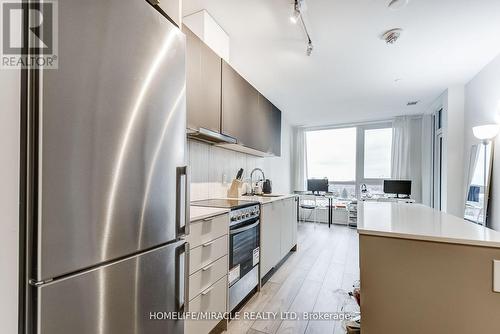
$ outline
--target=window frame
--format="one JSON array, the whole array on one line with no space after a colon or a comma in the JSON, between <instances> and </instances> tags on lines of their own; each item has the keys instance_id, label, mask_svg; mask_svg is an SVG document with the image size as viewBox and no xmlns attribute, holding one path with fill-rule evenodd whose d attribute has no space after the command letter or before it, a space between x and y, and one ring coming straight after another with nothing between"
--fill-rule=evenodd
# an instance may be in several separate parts
<instances>
[{"instance_id":1,"label":"window frame","mask_svg":"<svg viewBox=\"0 0 500 334\"><path fill-rule=\"evenodd\" d=\"M355 185L355 194L356 198L360 198L360 188L362 184L377 186L383 186L383 179L379 178L364 178L365 136L365 131L368 130L393 128L393 122L388 120L374 123L358 124L347 124L340 126L330 127L314 128L306 129L306 131L312 131L349 128L356 128L356 142L355 169L356 167L355 176L355 180L351 181L333 181L329 180L330 185ZM308 171L308 164L306 160L306 179L309 178ZM306 151L307 149L307 139L306 141ZM392 151L391 153L391 159L392 157ZM307 153L306 158L307 160Z\"/></svg>"}]
</instances>

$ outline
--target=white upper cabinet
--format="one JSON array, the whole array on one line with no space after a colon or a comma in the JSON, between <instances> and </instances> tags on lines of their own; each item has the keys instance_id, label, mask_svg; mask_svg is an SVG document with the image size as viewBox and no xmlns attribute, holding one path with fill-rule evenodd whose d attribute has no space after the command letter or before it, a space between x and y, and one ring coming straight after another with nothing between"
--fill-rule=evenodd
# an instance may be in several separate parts
<instances>
[{"instance_id":1,"label":"white upper cabinet","mask_svg":"<svg viewBox=\"0 0 500 334\"><path fill-rule=\"evenodd\" d=\"M206 44L221 58L229 62L230 48L230 43L229 36L208 12L204 9L183 17L183 23Z\"/></svg>"},{"instance_id":2,"label":"white upper cabinet","mask_svg":"<svg viewBox=\"0 0 500 334\"><path fill-rule=\"evenodd\" d=\"M147 0L150 2L154 5L158 5L179 27L181 27L182 21L182 0Z\"/></svg>"}]
</instances>

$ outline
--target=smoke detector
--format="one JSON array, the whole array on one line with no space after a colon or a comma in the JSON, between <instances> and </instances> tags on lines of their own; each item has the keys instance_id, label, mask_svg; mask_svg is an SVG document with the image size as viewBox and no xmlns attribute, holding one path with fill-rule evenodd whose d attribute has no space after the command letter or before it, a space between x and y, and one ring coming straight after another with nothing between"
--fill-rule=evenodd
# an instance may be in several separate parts
<instances>
[{"instance_id":1,"label":"smoke detector","mask_svg":"<svg viewBox=\"0 0 500 334\"><path fill-rule=\"evenodd\" d=\"M403 8L407 6L409 2L409 0L391 0L387 5L389 9L394 10L398 10Z\"/></svg>"},{"instance_id":2,"label":"smoke detector","mask_svg":"<svg viewBox=\"0 0 500 334\"><path fill-rule=\"evenodd\" d=\"M394 44L400 37L403 30L400 28L397 28L386 31L381 37L381 39L383 39L386 43L387 44Z\"/></svg>"}]
</instances>

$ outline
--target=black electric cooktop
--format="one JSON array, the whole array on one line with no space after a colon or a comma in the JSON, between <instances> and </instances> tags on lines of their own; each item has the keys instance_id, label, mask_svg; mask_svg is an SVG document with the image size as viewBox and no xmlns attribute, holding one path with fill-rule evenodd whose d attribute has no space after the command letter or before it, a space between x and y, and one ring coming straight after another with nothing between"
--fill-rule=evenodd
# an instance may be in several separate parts
<instances>
[{"instance_id":1,"label":"black electric cooktop","mask_svg":"<svg viewBox=\"0 0 500 334\"><path fill-rule=\"evenodd\" d=\"M233 199L210 199L204 200L194 201L189 204L196 206L210 207L223 208L227 208L232 210L246 207L259 204L260 203L256 201L252 201Z\"/></svg>"}]
</instances>

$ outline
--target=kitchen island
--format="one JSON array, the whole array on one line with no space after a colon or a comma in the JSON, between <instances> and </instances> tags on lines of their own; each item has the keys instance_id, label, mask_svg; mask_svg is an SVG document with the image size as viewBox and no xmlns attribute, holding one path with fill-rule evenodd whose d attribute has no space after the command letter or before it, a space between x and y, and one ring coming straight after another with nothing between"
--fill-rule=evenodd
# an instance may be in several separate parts
<instances>
[{"instance_id":1,"label":"kitchen island","mask_svg":"<svg viewBox=\"0 0 500 334\"><path fill-rule=\"evenodd\" d=\"M500 260L500 233L418 204L413 204L386 202L364 202L359 205L358 224L360 255L362 331L366 334L391 333L437 333L500 333L500 293L493 292L493 260Z\"/></svg>"}]
</instances>

